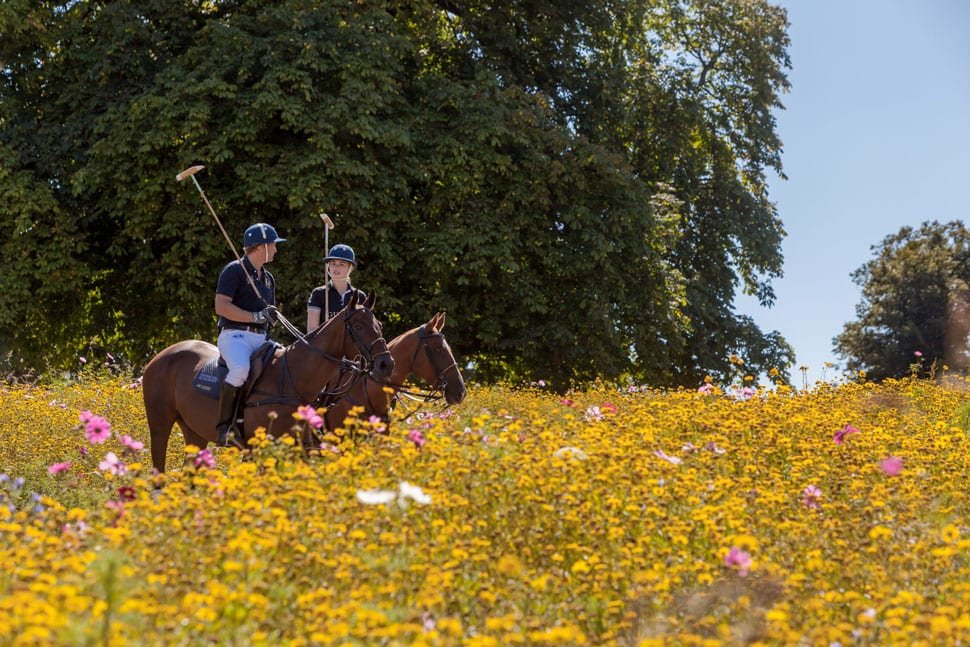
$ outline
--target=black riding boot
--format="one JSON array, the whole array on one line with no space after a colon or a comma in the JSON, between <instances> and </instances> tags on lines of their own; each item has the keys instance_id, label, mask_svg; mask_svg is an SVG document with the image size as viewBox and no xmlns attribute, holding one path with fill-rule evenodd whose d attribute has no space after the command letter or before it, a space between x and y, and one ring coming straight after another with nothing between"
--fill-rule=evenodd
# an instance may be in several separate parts
<instances>
[{"instance_id":1,"label":"black riding boot","mask_svg":"<svg viewBox=\"0 0 970 647\"><path fill-rule=\"evenodd\" d=\"M241 446L237 437L235 421L237 404L241 388L223 382L220 391L217 430L218 434L217 445L221 447Z\"/></svg>"}]
</instances>

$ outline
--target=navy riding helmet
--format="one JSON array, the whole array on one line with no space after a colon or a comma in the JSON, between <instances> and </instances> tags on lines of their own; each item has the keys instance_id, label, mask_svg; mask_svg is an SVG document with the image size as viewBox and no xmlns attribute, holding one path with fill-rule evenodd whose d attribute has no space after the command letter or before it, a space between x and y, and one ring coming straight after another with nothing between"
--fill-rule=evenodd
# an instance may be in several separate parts
<instances>
[{"instance_id":1,"label":"navy riding helmet","mask_svg":"<svg viewBox=\"0 0 970 647\"><path fill-rule=\"evenodd\" d=\"M343 244L337 244L330 248L328 255L324 259L325 262L333 260L341 260L349 262L351 265L356 266L356 260L354 250L349 245Z\"/></svg>"},{"instance_id":2,"label":"navy riding helmet","mask_svg":"<svg viewBox=\"0 0 970 647\"><path fill-rule=\"evenodd\" d=\"M280 237L273 226L265 223L256 223L247 228L244 233L243 240L243 246L247 248L262 244L286 242L286 239Z\"/></svg>"}]
</instances>

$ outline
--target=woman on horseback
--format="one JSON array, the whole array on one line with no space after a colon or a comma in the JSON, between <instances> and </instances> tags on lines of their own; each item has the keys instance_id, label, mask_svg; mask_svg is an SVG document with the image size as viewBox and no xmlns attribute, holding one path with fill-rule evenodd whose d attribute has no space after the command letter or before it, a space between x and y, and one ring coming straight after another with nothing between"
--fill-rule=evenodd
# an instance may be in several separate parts
<instances>
[{"instance_id":1,"label":"woman on horseback","mask_svg":"<svg viewBox=\"0 0 970 647\"><path fill-rule=\"evenodd\" d=\"M363 291L353 287L350 280L350 276L356 267L356 260L354 250L347 244L337 244L330 249L325 260L329 280L326 285L319 286L313 289L308 300L307 309L307 331L311 332L321 324L326 322L344 307L354 292L358 293L358 301L363 302L367 295ZM326 310L325 319L321 314Z\"/></svg>"}]
</instances>

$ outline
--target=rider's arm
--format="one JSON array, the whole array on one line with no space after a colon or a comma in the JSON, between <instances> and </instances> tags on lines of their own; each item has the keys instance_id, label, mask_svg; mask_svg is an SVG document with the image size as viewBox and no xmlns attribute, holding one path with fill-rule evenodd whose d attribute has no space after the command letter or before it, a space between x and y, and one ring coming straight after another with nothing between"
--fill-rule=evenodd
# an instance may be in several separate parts
<instances>
[{"instance_id":1,"label":"rider's arm","mask_svg":"<svg viewBox=\"0 0 970 647\"><path fill-rule=\"evenodd\" d=\"M311 332L319 326L321 315L321 309L314 307L307 307L307 333Z\"/></svg>"},{"instance_id":2,"label":"rider's arm","mask_svg":"<svg viewBox=\"0 0 970 647\"><path fill-rule=\"evenodd\" d=\"M214 303L215 313L229 320L244 323L253 323L253 313L240 308L232 303L232 298L228 295L216 293Z\"/></svg>"}]
</instances>

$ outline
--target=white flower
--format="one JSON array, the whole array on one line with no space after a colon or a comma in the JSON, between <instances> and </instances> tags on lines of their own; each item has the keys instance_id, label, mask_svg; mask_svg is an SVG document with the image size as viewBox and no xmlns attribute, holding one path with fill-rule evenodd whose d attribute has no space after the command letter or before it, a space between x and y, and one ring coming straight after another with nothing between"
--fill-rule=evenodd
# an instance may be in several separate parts
<instances>
[{"instance_id":1,"label":"white flower","mask_svg":"<svg viewBox=\"0 0 970 647\"><path fill-rule=\"evenodd\" d=\"M383 490L358 490L356 494L358 501L367 505L380 505L389 503L397 498L397 494L393 491Z\"/></svg>"},{"instance_id":2,"label":"white flower","mask_svg":"<svg viewBox=\"0 0 970 647\"><path fill-rule=\"evenodd\" d=\"M403 480L399 485L399 492L387 490L358 490L356 493L357 500L366 505L382 505L397 501L400 507L405 508L408 504L408 499L412 500L419 504L425 505L431 503L431 497L427 494L418 486L413 485Z\"/></svg>"},{"instance_id":3,"label":"white flower","mask_svg":"<svg viewBox=\"0 0 970 647\"><path fill-rule=\"evenodd\" d=\"M554 458L563 458L570 456L578 460L585 460L588 458L587 454L577 447L570 446L566 446L557 450L554 454Z\"/></svg>"},{"instance_id":4,"label":"white flower","mask_svg":"<svg viewBox=\"0 0 970 647\"><path fill-rule=\"evenodd\" d=\"M423 492L420 487L412 485L405 481L399 483L400 493L400 498L399 503L404 504L406 503L406 499L410 498L419 504L425 505L431 503L431 497Z\"/></svg>"}]
</instances>

